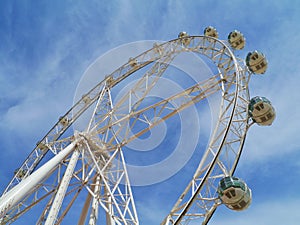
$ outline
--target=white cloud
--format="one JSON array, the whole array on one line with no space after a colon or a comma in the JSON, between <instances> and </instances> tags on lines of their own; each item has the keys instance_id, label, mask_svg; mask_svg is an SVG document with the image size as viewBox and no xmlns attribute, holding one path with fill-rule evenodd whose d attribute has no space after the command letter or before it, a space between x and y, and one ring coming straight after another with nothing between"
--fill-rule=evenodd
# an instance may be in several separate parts
<instances>
[{"instance_id":1,"label":"white cloud","mask_svg":"<svg viewBox=\"0 0 300 225\"><path fill-rule=\"evenodd\" d=\"M299 147L298 136L300 125L297 119L300 111L298 102L299 98L299 71L298 54L299 50L298 15L294 10L288 10L291 16L283 14L281 9L291 9L294 4L296 9L297 3L285 3L282 8L281 1L272 2L272 9L276 9L280 14L274 15L269 8L270 3L258 1L241 3L237 1L225 3L214 4L202 1L196 3L192 2L169 1L165 3L151 2L144 3L147 7L142 8L128 1L123 1L119 4L110 3L105 6L99 3L93 8L82 5L69 5L64 13L54 8L48 12L43 29L43 35L35 33L43 45L37 45L35 51L40 51L37 65L34 70L26 71L24 64L11 57L5 59L5 67L0 68L1 92L12 98L20 99L15 104L11 105L5 114L0 116L2 130L1 140L6 148L1 151L19 152L18 158L22 152L24 159L33 146L29 146L29 150L12 150L10 144L22 135L33 138L42 136L71 105L77 82L84 71L93 59L98 57L103 51L128 41L159 38L164 39L176 38L178 32L184 30L202 34L202 29L208 25L217 25L221 35L226 38L225 33L234 29L240 29L248 34L247 41L249 48L256 47L263 47L269 59L269 69L265 77L254 77L251 81L251 94L264 95L271 99L277 112L277 117L272 127L263 127L253 126L249 131L239 168L255 166L258 161L262 164L281 158L288 157L293 159L293 163L299 168L299 160L292 158ZM280 198L280 196L268 196L273 200L258 202L252 205L249 210L240 214L218 211L209 224L220 224L225 225L234 223L246 225L251 224L293 224L300 219L296 211L300 203L297 195L294 199ZM141 211L149 221L157 215L162 216L162 211L155 211L155 205L160 204L162 196L158 195L150 195L151 201L141 205ZM10 39L5 37L10 51L21 61L19 46ZM56 16L48 16L55 11L60 15L57 21L51 19ZM285 176L297 177L300 172L292 171ZM210 129L210 125L202 121L203 129ZM208 118L210 113L205 110L205 115L201 120ZM284 191L287 184L283 184L281 188ZM165 6L164 10L160 10L159 6ZM278 175L274 169L274 178ZM172 193L171 187L167 190ZM66 17L62 16L66 12Z\"/></svg>"},{"instance_id":2,"label":"white cloud","mask_svg":"<svg viewBox=\"0 0 300 225\"><path fill-rule=\"evenodd\" d=\"M219 211L217 210L215 214L210 223L212 225L216 224L229 225L233 224L254 225L252 224L260 225L271 224L275 225L284 224L296 224L300 219L300 215L298 212L299 205L300 203L300 199L296 199L282 198L282 196L277 196L271 200L265 201L264 199L256 201L255 206L250 206L250 208L245 210L246 211L238 212L231 211L225 207ZM284 195L284 190L282 192Z\"/></svg>"}]
</instances>

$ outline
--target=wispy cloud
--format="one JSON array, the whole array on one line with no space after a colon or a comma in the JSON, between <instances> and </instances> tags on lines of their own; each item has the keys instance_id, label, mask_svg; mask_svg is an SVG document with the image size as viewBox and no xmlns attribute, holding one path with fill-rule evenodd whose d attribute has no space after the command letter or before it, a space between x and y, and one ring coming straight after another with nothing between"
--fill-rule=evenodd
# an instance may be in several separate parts
<instances>
[{"instance_id":1,"label":"wispy cloud","mask_svg":"<svg viewBox=\"0 0 300 225\"><path fill-rule=\"evenodd\" d=\"M286 171L285 175L287 182L299 176L299 160L293 157L298 156L298 133L300 125L297 119L300 111L298 102L299 76L300 69L298 58L300 34L297 29L299 18L299 3L295 1L287 3L280 1L267 2L257 1L246 2L234 1L229 2L211 1L149 1L145 2L137 1L104 2L94 1L90 4L53 1L52 3L0 3L0 34L1 38L0 53L0 120L1 180L1 187L7 184L14 170L25 158L37 142L57 120L63 114L71 107L78 83L88 66L104 52L125 43L147 39L167 40L177 37L178 32L185 30L192 34L201 34L206 25L215 25L219 31L221 39L226 39L228 33L234 29L239 29L245 34L247 43L245 52L237 53L243 58L247 51L258 49L267 55L270 67L264 76L252 76L250 87L250 95L264 95L272 101L278 116L271 127L261 127L254 125L249 132L239 167L241 175L249 178L253 185L263 189L254 176L261 176L259 169L265 168L265 176L277 178L278 171ZM293 224L300 219L297 213L292 211L298 208L300 196L295 194L294 198L288 198L281 194L288 184L284 183L266 201L260 194L248 211L239 214L221 210L212 219L211 224L232 224L232 222L243 224ZM156 187L153 194L149 190L150 201L141 202L137 201L145 220L150 224L155 216L162 217L162 212L155 210L155 204L160 205L162 197L170 206L176 195L171 184L167 189ZM210 111L200 112L202 129L211 129L206 120ZM285 166L283 162L287 162L294 167ZM280 165L273 164L274 161L281 161ZM136 52L130 50L130 55L134 56ZM267 166L275 166L273 170Z\"/></svg>"}]
</instances>

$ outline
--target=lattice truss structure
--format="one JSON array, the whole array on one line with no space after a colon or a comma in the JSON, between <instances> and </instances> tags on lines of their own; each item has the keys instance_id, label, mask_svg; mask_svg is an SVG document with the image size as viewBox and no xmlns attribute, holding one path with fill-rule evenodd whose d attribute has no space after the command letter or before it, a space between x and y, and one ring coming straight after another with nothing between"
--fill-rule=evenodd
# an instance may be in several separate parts
<instances>
[{"instance_id":1,"label":"lattice truss structure","mask_svg":"<svg viewBox=\"0 0 300 225\"><path fill-rule=\"evenodd\" d=\"M134 58L113 72L81 98L55 125L36 146L15 174L0 199L0 205L2 224L9 224L21 218L23 214L35 207L40 208L36 224L60 224L69 213L78 217L78 224L95 224L100 221L107 224L139 224L138 218L123 153L123 147L149 130L153 127L181 111L213 94L219 94L221 102L218 120L208 146L192 179L179 197L171 211L161 224L186 224L195 219L200 219L205 225L216 209L221 203L216 192L219 179L233 174L240 156L249 124L247 108L249 102L248 83L251 73L240 59L236 58L226 42L209 36L187 36L161 44L157 44L151 49ZM192 52L209 58L215 65L218 71L215 75L178 93L145 106L143 101L162 76L174 58L184 52ZM117 102L113 102L111 95L112 89L125 79L139 70L147 67L147 70L127 93L122 96ZM71 126L89 107L94 107L91 118L83 131L71 132ZM145 124L142 128L133 134L132 130L138 122ZM84 194L85 198L78 198ZM81 203L81 210L77 209ZM76 214L72 208L76 208Z\"/></svg>"}]
</instances>

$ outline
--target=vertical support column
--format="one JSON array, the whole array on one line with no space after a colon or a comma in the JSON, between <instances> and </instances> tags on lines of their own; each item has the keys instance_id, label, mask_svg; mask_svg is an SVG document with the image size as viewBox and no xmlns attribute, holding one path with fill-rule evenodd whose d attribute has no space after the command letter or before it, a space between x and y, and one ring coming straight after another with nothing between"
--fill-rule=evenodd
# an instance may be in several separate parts
<instances>
[{"instance_id":1,"label":"vertical support column","mask_svg":"<svg viewBox=\"0 0 300 225\"><path fill-rule=\"evenodd\" d=\"M98 209L99 205L98 200L100 189L100 176L99 174L96 178L95 186L94 191L94 195L95 193L92 203L91 213L90 216L89 225L96 225L98 217Z\"/></svg>"},{"instance_id":2,"label":"vertical support column","mask_svg":"<svg viewBox=\"0 0 300 225\"><path fill-rule=\"evenodd\" d=\"M61 207L63 199L64 199L66 191L68 187L78 159L79 155L80 154L78 150L75 150L73 153L66 170L62 180L61 181L59 188L57 192L54 200L47 218L45 225L53 225L55 222L57 218L58 213Z\"/></svg>"},{"instance_id":3,"label":"vertical support column","mask_svg":"<svg viewBox=\"0 0 300 225\"><path fill-rule=\"evenodd\" d=\"M107 196L108 199L107 200L106 206L108 210L108 212L106 214L106 220L107 224L114 225L115 225L115 221L113 220L112 216L114 213L113 206L112 208L113 201L112 203L112 198L113 197L109 196L107 189L108 188L105 188L105 191L104 195Z\"/></svg>"}]
</instances>

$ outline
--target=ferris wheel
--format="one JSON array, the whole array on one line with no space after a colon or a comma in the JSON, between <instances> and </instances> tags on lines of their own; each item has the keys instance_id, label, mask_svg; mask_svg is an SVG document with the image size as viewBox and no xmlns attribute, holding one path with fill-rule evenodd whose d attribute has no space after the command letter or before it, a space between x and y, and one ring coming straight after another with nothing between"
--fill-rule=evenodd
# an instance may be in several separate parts
<instances>
[{"instance_id":1,"label":"ferris wheel","mask_svg":"<svg viewBox=\"0 0 300 225\"><path fill-rule=\"evenodd\" d=\"M192 178L166 217L161 221L161 225L190 224L194 219L206 225L217 208L221 203L234 210L242 210L248 207L251 202L251 190L243 180L233 176L242 151L248 129L254 123L264 126L271 125L275 117L275 111L268 99L257 96L251 99L249 94L248 85L252 74L262 74L266 71L268 63L264 55L258 51L249 52L245 61L235 56L234 52L244 48L245 39L242 33L236 30L230 33L226 41L220 40L216 28L209 26L204 31L204 35L191 36L184 32L180 33L176 39L160 44L133 58L110 74L82 97L49 131L38 143L22 164L14 173L13 177L0 198L0 224L11 224L35 210L36 224L62 224L70 213L77 224L140 224L124 155L124 148L131 142L166 120L213 95L219 96L220 102L218 118L206 149ZM158 98L152 101L146 101L148 95L164 75L172 61L179 55L188 51L205 57L211 61L217 72L210 77L163 99ZM117 101L113 100L112 92L119 84L139 72L138 81ZM71 126L89 110L93 111L84 130L73 132Z\"/></svg>"}]
</instances>

